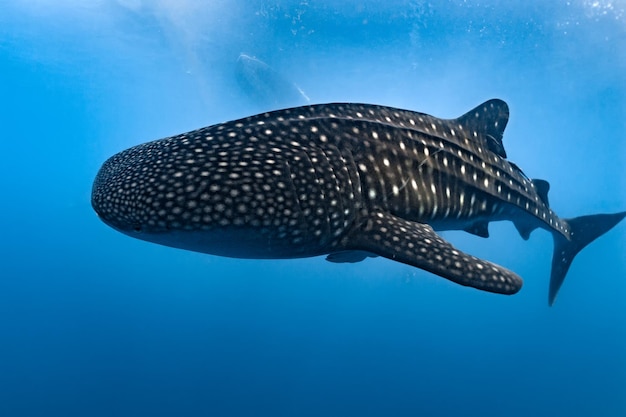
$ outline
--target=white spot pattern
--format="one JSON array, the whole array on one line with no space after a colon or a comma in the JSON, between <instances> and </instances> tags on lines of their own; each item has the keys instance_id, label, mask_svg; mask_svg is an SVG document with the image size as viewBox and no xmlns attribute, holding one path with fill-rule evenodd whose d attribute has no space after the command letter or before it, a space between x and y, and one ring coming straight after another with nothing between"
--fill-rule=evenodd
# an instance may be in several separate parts
<instances>
[{"instance_id":1,"label":"white spot pattern","mask_svg":"<svg viewBox=\"0 0 626 417\"><path fill-rule=\"evenodd\" d=\"M253 227L261 238L251 243L259 256L279 253L293 255L330 250L363 212L378 208L395 212L409 219L428 221L450 216L470 222L475 217L508 212L498 201L506 201L526 211L567 235L567 225L541 202L534 189L517 168L493 152L476 128L418 113L378 106L338 104L311 106L268 113L195 131L131 148L111 158L103 167L94 186L93 202L100 216L122 230L140 230L145 234L175 231L246 230Z\"/></svg>"}]
</instances>

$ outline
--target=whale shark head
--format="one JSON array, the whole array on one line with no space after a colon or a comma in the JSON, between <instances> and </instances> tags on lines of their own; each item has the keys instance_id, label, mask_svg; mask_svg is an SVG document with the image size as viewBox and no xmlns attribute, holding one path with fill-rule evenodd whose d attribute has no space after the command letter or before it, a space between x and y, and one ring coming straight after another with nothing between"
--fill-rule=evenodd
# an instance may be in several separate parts
<instances>
[{"instance_id":1,"label":"whale shark head","mask_svg":"<svg viewBox=\"0 0 626 417\"><path fill-rule=\"evenodd\" d=\"M338 181L343 181L346 171L339 156L332 161L336 168L322 160L322 156L332 156L331 150L322 155L320 151L298 147L293 140L286 140L276 123L245 119L238 122L211 126L184 134L139 145L114 155L105 162L96 176L92 191L92 206L102 221L120 232L144 240L179 248L233 257L254 258L275 258L313 256L328 252L330 243L343 231L355 214L340 202L344 193L356 195L346 187L338 191Z\"/></svg>"},{"instance_id":2,"label":"whale shark head","mask_svg":"<svg viewBox=\"0 0 626 417\"><path fill-rule=\"evenodd\" d=\"M158 179L158 174L153 170L147 168L151 161L153 155L159 155L158 144L131 148L119 153L108 159L102 166L95 179L92 190L92 206L101 220L118 231L128 234L134 235L144 232L152 232L156 233L167 230L166 225L159 220L159 212L164 216L168 215L160 208L154 209L150 207L153 198L152 193L160 188L164 190L163 183L155 184L154 188L150 185Z\"/></svg>"}]
</instances>

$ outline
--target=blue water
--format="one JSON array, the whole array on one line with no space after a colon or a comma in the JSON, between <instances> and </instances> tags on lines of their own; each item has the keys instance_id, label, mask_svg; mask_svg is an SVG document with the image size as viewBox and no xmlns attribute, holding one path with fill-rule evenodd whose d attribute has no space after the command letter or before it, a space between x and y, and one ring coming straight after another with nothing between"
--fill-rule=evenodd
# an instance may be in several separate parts
<instances>
[{"instance_id":1,"label":"blue water","mask_svg":"<svg viewBox=\"0 0 626 417\"><path fill-rule=\"evenodd\" d=\"M561 217L626 210L626 3L620 0L576 1L260 1L16 1L0 0L0 226L0 416L626 416L626 224L621 224L577 256L554 308L546 306L552 239L546 231L536 231L526 243L509 223L492 224L489 240L454 232L445 234L458 247L512 269L525 279L524 289L515 296L494 295L459 286L415 268L378 258L355 264L329 264L321 258L279 261L235 260L176 250L129 238L101 224L89 205L91 182L104 159L131 145L262 111L234 77L238 54L256 56L299 86L314 102L360 101L413 109L442 117L455 117L494 96L508 101L512 115L504 139L508 155L531 177L551 181L550 203Z\"/></svg>"}]
</instances>

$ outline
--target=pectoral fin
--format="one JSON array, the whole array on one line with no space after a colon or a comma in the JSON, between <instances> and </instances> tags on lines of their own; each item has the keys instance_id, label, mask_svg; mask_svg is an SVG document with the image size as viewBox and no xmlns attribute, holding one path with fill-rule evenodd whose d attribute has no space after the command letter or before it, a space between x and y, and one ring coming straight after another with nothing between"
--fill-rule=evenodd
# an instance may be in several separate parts
<instances>
[{"instance_id":1,"label":"pectoral fin","mask_svg":"<svg viewBox=\"0 0 626 417\"><path fill-rule=\"evenodd\" d=\"M469 286L486 291L504 294L514 294L522 287L522 280L518 275L500 266L467 254L457 249L434 232L432 227L426 224L411 222L381 211L377 211L371 214L369 218L347 236L345 243L346 248L374 253L392 260L411 265L428 271L462 285Z\"/></svg>"}]
</instances>

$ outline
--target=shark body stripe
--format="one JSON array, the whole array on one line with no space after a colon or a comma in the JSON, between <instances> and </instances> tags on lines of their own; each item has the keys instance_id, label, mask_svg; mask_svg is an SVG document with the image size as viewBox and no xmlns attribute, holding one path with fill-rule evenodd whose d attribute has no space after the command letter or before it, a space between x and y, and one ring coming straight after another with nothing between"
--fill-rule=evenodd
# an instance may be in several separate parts
<instances>
[{"instance_id":1,"label":"shark body stripe","mask_svg":"<svg viewBox=\"0 0 626 417\"><path fill-rule=\"evenodd\" d=\"M507 104L494 98L456 119L440 119L426 114L376 105L337 103L306 106L275 111L212 126L129 148L106 161L95 179L91 203L102 220L119 231L138 238L175 247L224 256L248 258L292 258L328 254L328 261L353 262L375 254L422 268L459 283L488 291L510 294L520 290L523 281L512 272L460 252L438 236L434 230L462 229L486 238L490 221L512 220L524 239L538 226L555 235L555 257L567 259L553 264L550 300L552 304L573 257L580 249L621 220L626 212L602 217L587 216L585 223L560 219L548 205L548 182L530 179L508 159L501 140L509 115ZM580 242L574 226L586 229L585 241Z\"/></svg>"}]
</instances>

